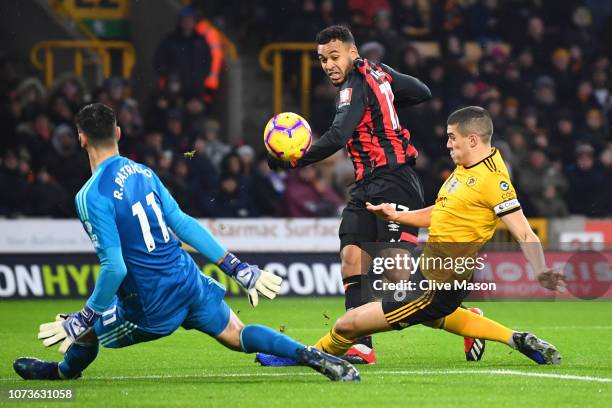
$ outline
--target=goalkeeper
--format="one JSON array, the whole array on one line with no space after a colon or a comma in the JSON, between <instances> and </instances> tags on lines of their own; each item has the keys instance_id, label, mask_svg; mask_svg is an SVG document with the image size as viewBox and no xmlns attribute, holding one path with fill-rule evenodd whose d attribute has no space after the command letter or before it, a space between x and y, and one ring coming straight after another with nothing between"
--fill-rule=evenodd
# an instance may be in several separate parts
<instances>
[{"instance_id":1,"label":"goalkeeper","mask_svg":"<svg viewBox=\"0 0 612 408\"><path fill-rule=\"evenodd\" d=\"M117 143L120 133L113 110L102 104L91 104L79 111L76 119L80 143L87 152L93 174L76 196L75 201L79 217L94 246L101 263L101 270L93 292L81 311L66 315L59 315L55 322L40 325L39 337L47 347L61 342L60 351L66 354L60 363L43 361L33 358L18 358L14 363L14 370L24 379L55 380L77 378L96 358L100 344L108 348L120 348L161 338L172 333L180 326L206 333L228 348L246 353L261 352L296 359L334 380L345 381L359 380L359 374L350 364L338 358L299 343L285 335L260 325L244 325L224 301L225 289L214 280L201 274L198 267L174 234L218 265L221 270L233 278L247 291L252 306L258 304L258 293L273 300L280 290L281 278L241 261L228 251L201 225L183 212L155 174L147 167L119 155Z\"/></svg>"}]
</instances>

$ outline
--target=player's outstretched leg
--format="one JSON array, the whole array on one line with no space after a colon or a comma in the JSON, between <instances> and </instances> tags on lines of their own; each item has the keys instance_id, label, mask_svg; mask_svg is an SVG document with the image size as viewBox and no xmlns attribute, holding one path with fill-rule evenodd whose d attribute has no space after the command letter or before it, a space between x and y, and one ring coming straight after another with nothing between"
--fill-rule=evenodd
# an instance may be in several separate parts
<instances>
[{"instance_id":1,"label":"player's outstretched leg","mask_svg":"<svg viewBox=\"0 0 612 408\"><path fill-rule=\"evenodd\" d=\"M372 302L348 311L336 321L333 328L315 344L315 347L333 355L340 356L344 354L353 344L356 340L365 335L388 331L393 329L389 324L386 319L383 311L381 302Z\"/></svg>"},{"instance_id":2,"label":"player's outstretched leg","mask_svg":"<svg viewBox=\"0 0 612 408\"><path fill-rule=\"evenodd\" d=\"M267 327L258 325L248 325L242 329L240 336L240 342L243 351L247 353L260 352L278 356L295 360L301 364L306 365L323 374L333 381L360 381L359 372L349 363L343 360L311 347L307 347L302 344L283 334L275 331Z\"/></svg>"},{"instance_id":3,"label":"player's outstretched leg","mask_svg":"<svg viewBox=\"0 0 612 408\"><path fill-rule=\"evenodd\" d=\"M61 363L45 361L30 357L17 358L13 364L14 371L25 380L51 380L74 379L80 377L83 370L94 361L98 353L98 343L97 340L88 345L76 344L71 345L64 356L64 360Z\"/></svg>"},{"instance_id":4,"label":"player's outstretched leg","mask_svg":"<svg viewBox=\"0 0 612 408\"><path fill-rule=\"evenodd\" d=\"M221 343L232 349L249 353L260 352L294 360L301 364L306 365L323 374L333 381L359 381L360 377L358 372L350 363L311 347L307 347L291 338L270 328L259 325L244 325L232 311L229 320L224 330L215 337Z\"/></svg>"},{"instance_id":5,"label":"player's outstretched leg","mask_svg":"<svg viewBox=\"0 0 612 408\"><path fill-rule=\"evenodd\" d=\"M362 275L362 261L370 262L369 255L361 250L357 245L347 245L342 248L341 252L343 281L345 294L345 306L347 310L354 309L368 302L372 296L371 290ZM369 332L351 342L343 351L344 352L340 354L332 353L336 355L344 354L343 359L352 364L375 364L376 358L372 344L372 338ZM255 361L264 366L291 366L301 364L295 357L287 358L274 353L257 352Z\"/></svg>"},{"instance_id":6,"label":"player's outstretched leg","mask_svg":"<svg viewBox=\"0 0 612 408\"><path fill-rule=\"evenodd\" d=\"M542 340L538 339L535 335L528 333L516 332L492 320L480 315L464 309L458 308L452 313L445 317L443 322L441 328L452 333L466 337L478 338L500 342L518 350L538 364L559 364L561 359L560 354L554 346Z\"/></svg>"},{"instance_id":7,"label":"player's outstretched leg","mask_svg":"<svg viewBox=\"0 0 612 408\"><path fill-rule=\"evenodd\" d=\"M524 333L516 332L490 319L462 308L458 308L452 313L442 319L438 319L439 323L431 327L439 327L445 330L461 336L490 340L506 344L522 353L539 364L560 364L561 357L555 347L530 333ZM386 319L381 302L373 302L349 311L338 320L330 332L319 340L315 345L316 348L337 356L346 352L357 338L368 333L377 333L393 329Z\"/></svg>"}]
</instances>

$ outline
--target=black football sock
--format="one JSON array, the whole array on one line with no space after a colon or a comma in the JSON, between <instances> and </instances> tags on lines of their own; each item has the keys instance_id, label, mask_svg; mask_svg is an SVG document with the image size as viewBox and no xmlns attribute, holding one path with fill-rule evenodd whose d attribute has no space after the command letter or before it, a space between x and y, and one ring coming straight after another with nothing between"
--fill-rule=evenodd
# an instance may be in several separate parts
<instances>
[{"instance_id":1,"label":"black football sock","mask_svg":"<svg viewBox=\"0 0 612 408\"><path fill-rule=\"evenodd\" d=\"M345 294L345 309L348 310L355 308L372 301L372 291L369 285L369 282L366 276L360 275L354 275L343 279L343 283Z\"/></svg>"},{"instance_id":2,"label":"black football sock","mask_svg":"<svg viewBox=\"0 0 612 408\"><path fill-rule=\"evenodd\" d=\"M345 294L345 308L348 310L355 308L372 301L372 291L367 276L361 275L354 275L343 279L343 282ZM358 339L353 343L358 344L363 344L372 349L372 336L365 336Z\"/></svg>"}]
</instances>

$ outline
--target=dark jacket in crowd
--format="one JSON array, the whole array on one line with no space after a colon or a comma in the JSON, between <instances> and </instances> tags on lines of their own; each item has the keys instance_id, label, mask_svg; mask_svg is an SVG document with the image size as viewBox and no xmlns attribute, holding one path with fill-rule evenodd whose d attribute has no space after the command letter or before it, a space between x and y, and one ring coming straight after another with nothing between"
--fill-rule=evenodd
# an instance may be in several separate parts
<instances>
[{"instance_id":1,"label":"dark jacket in crowd","mask_svg":"<svg viewBox=\"0 0 612 408\"><path fill-rule=\"evenodd\" d=\"M211 51L210 47L203 37L199 36L194 30L188 37L184 36L179 27L160 42L154 57L154 65L157 72L160 76L165 77L172 75L176 75L180 78L182 91L187 96L199 95L204 92L203 83L204 79L208 76L211 68Z\"/></svg>"}]
</instances>

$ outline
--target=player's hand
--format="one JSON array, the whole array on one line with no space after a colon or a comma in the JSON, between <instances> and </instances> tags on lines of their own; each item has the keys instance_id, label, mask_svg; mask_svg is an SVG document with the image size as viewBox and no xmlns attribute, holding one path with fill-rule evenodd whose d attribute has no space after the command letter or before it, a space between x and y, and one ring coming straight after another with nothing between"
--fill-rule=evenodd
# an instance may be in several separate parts
<instances>
[{"instance_id":1,"label":"player's hand","mask_svg":"<svg viewBox=\"0 0 612 408\"><path fill-rule=\"evenodd\" d=\"M53 322L42 324L39 329L38 337L47 348L62 341L58 351L65 353L71 344L85 337L92 329L93 325L100 315L94 312L89 306L85 305L81 311L67 315L61 314L56 316L56 320Z\"/></svg>"},{"instance_id":2,"label":"player's hand","mask_svg":"<svg viewBox=\"0 0 612 408\"><path fill-rule=\"evenodd\" d=\"M40 339L45 347L49 347L62 341L58 351L63 354L64 354L73 342L68 336L62 325L65 320L66 315L58 314L55 321L53 322L41 324L39 328L38 339Z\"/></svg>"},{"instance_id":3,"label":"player's hand","mask_svg":"<svg viewBox=\"0 0 612 408\"><path fill-rule=\"evenodd\" d=\"M247 263L241 263L234 275L234 279L244 288L247 290L249 301L253 307L257 307L259 298L258 294L261 294L269 299L274 299L280 291L280 286L282 282L282 278L264 270L259 269L258 265L251 265Z\"/></svg>"},{"instance_id":4,"label":"player's hand","mask_svg":"<svg viewBox=\"0 0 612 408\"><path fill-rule=\"evenodd\" d=\"M392 204L388 203L383 203L378 205L374 205L369 202L366 202L366 206L367 210L373 213L377 216L387 221L396 221L397 216L397 212Z\"/></svg>"},{"instance_id":5,"label":"player's hand","mask_svg":"<svg viewBox=\"0 0 612 408\"><path fill-rule=\"evenodd\" d=\"M551 268L537 273L537 279L541 286L552 291L565 292L565 283L564 276L561 270Z\"/></svg>"},{"instance_id":6,"label":"player's hand","mask_svg":"<svg viewBox=\"0 0 612 408\"><path fill-rule=\"evenodd\" d=\"M293 169L297 167L297 162L295 161L284 161L272 156L272 155L268 154L267 157L267 162L270 169L276 171L280 169L289 170L289 169Z\"/></svg>"},{"instance_id":7,"label":"player's hand","mask_svg":"<svg viewBox=\"0 0 612 408\"><path fill-rule=\"evenodd\" d=\"M250 303L254 307L258 305L259 298L258 293L270 299L274 299L279 292L282 282L282 278L264 270L262 270L256 265L251 265L245 262L241 262L232 253L227 253L222 260L219 266L224 272L236 280L247 292Z\"/></svg>"}]
</instances>

